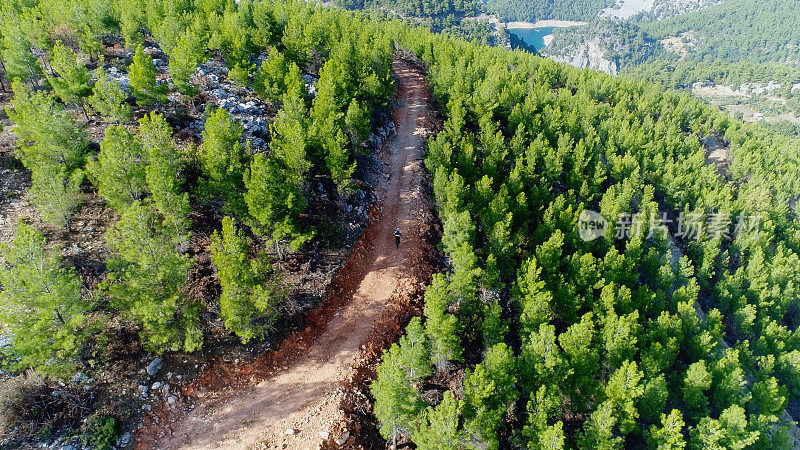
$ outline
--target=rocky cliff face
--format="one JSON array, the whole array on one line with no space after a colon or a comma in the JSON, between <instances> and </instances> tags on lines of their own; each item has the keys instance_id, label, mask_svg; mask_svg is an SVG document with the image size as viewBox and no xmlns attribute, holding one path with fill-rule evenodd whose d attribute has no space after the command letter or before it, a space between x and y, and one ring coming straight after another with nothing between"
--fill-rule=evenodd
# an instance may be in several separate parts
<instances>
[{"instance_id":1,"label":"rocky cliff face","mask_svg":"<svg viewBox=\"0 0 800 450\"><path fill-rule=\"evenodd\" d=\"M614 75L618 73L617 63L605 58L605 51L600 44L599 39L595 39L579 44L565 51L558 55L546 55L558 62L563 62L582 69L588 68Z\"/></svg>"},{"instance_id":2,"label":"rocky cliff face","mask_svg":"<svg viewBox=\"0 0 800 450\"><path fill-rule=\"evenodd\" d=\"M725 0L655 0L652 12L655 17L660 20L697 11L701 10L706 8L723 2Z\"/></svg>"}]
</instances>

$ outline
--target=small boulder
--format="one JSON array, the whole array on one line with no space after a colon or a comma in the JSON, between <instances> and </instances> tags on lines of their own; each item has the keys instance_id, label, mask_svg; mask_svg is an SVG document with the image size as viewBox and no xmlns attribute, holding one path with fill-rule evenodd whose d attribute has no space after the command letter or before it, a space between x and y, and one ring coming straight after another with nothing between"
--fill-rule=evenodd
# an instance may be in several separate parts
<instances>
[{"instance_id":1,"label":"small boulder","mask_svg":"<svg viewBox=\"0 0 800 450\"><path fill-rule=\"evenodd\" d=\"M337 445L341 446L345 444L346 443L350 436L350 435L349 431L346 431L335 441Z\"/></svg>"},{"instance_id":2,"label":"small boulder","mask_svg":"<svg viewBox=\"0 0 800 450\"><path fill-rule=\"evenodd\" d=\"M161 368L163 363L163 358L159 357L158 357L152 361L146 368L147 374L151 377L155 376Z\"/></svg>"}]
</instances>

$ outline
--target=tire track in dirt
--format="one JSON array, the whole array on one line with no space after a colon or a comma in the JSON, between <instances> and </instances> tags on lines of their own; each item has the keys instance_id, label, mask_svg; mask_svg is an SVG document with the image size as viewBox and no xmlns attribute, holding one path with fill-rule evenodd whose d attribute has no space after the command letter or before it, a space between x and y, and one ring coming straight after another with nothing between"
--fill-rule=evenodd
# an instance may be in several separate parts
<instances>
[{"instance_id":1,"label":"tire track in dirt","mask_svg":"<svg viewBox=\"0 0 800 450\"><path fill-rule=\"evenodd\" d=\"M409 292L420 292L431 273L430 263L433 253L428 238L434 219L432 207L424 190L427 183L420 152L433 124L434 116L423 73L411 63L397 56L393 59L393 69L398 82L397 100L393 110L397 133L386 146L384 161L389 177L381 182L378 207L373 208L369 224L350 257L333 281L329 299L309 320L309 327L291 336L275 351L247 365L227 365L210 369L182 391L188 397L196 398L196 407L183 417L151 418L145 429L161 429L164 436L148 439L145 432L139 439L139 447L172 449L239 448L317 448L327 439L329 445L343 436L330 435L344 416L340 408L340 386L352 376L362 350L367 348L369 339L381 333L380 325L404 313L404 306L398 299L407 298ZM393 233L396 226L402 228L403 237L399 250L395 248Z\"/></svg>"}]
</instances>

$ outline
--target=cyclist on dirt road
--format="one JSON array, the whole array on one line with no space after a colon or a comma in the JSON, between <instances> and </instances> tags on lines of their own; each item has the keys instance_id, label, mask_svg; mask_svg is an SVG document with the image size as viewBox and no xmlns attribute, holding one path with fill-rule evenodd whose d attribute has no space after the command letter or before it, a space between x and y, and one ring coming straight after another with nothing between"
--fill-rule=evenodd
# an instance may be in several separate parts
<instances>
[{"instance_id":1,"label":"cyclist on dirt road","mask_svg":"<svg viewBox=\"0 0 800 450\"><path fill-rule=\"evenodd\" d=\"M399 228L400 227L396 228L395 233L394 233L396 245L396 249L399 249L400 240L401 236L401 232Z\"/></svg>"}]
</instances>

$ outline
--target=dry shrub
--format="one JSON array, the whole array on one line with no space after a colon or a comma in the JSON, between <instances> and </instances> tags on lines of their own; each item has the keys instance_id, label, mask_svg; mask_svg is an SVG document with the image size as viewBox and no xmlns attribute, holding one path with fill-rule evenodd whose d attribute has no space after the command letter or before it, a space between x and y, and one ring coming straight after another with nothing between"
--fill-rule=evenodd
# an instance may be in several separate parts
<instances>
[{"instance_id":1,"label":"dry shrub","mask_svg":"<svg viewBox=\"0 0 800 450\"><path fill-rule=\"evenodd\" d=\"M45 379L32 373L0 380L0 442L6 441L6 444L18 443L38 438L48 438L52 433L80 426L82 420L91 410L92 396L84 390L74 387L65 387L48 383Z\"/></svg>"},{"instance_id":2,"label":"dry shrub","mask_svg":"<svg viewBox=\"0 0 800 450\"><path fill-rule=\"evenodd\" d=\"M23 436L31 435L37 431L30 428L31 422L26 419L30 416L35 404L34 398L35 392L44 389L43 380L26 376L17 376L0 380L0 442L9 439L15 440Z\"/></svg>"}]
</instances>

